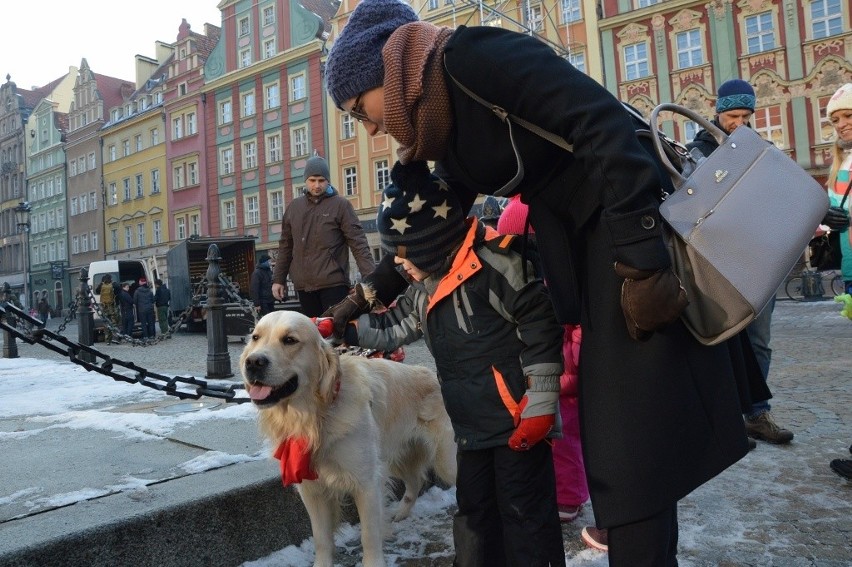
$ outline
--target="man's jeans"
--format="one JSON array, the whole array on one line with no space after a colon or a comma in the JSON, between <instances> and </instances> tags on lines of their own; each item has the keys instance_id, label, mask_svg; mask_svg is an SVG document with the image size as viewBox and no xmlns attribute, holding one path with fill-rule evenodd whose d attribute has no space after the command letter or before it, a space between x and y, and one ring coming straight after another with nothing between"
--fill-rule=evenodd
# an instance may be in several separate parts
<instances>
[{"instance_id":1,"label":"man's jeans","mask_svg":"<svg viewBox=\"0 0 852 567\"><path fill-rule=\"evenodd\" d=\"M746 329L749 338L762 374L765 382L768 378L772 350L769 346L771 321L775 303L775 297L773 297L758 317L749 324ZM750 412L746 417L755 417L762 413L769 411L771 407L768 400L763 400L753 404Z\"/></svg>"}]
</instances>

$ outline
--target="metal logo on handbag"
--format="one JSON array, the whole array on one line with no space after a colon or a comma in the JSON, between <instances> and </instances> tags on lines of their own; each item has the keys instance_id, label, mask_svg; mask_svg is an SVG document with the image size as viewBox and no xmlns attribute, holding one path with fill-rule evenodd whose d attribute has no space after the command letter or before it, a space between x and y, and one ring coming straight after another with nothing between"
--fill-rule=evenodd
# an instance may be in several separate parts
<instances>
[{"instance_id":1,"label":"metal logo on handbag","mask_svg":"<svg viewBox=\"0 0 852 567\"><path fill-rule=\"evenodd\" d=\"M683 322L699 342L706 345L715 345L731 337L746 327L768 303L804 251L828 208L828 195L813 178L783 152L747 127L738 128L729 136L697 113L676 104L661 104L654 109L650 118L651 127L656 128L659 112L668 111L682 115L697 123L715 137L719 146L686 177L669 161L657 137L652 137L658 157L669 172L676 191L666 196L660 207L660 214L667 224L669 249L674 269L685 288L690 303L682 316Z\"/></svg>"}]
</instances>

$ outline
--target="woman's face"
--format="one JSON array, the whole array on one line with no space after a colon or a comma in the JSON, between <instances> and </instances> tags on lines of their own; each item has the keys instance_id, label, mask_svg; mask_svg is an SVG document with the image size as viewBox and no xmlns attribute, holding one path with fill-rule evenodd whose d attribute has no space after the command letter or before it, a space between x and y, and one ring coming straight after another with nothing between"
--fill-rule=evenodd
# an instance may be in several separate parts
<instances>
[{"instance_id":1,"label":"woman's face","mask_svg":"<svg viewBox=\"0 0 852 567\"><path fill-rule=\"evenodd\" d=\"M852 109L840 109L832 113L830 117L830 121L836 132L839 139L848 142L852 141Z\"/></svg>"},{"instance_id":2,"label":"woman's face","mask_svg":"<svg viewBox=\"0 0 852 567\"><path fill-rule=\"evenodd\" d=\"M343 102L341 106L344 110L351 113L351 115L363 125L370 136L385 132L384 121L384 88L381 86L364 92L357 96Z\"/></svg>"}]
</instances>

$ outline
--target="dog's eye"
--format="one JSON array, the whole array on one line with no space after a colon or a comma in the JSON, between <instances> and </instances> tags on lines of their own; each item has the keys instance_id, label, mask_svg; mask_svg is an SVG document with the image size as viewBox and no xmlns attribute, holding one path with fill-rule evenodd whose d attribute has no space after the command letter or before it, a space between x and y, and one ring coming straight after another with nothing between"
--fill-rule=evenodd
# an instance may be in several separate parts
<instances>
[{"instance_id":1,"label":"dog's eye","mask_svg":"<svg viewBox=\"0 0 852 567\"><path fill-rule=\"evenodd\" d=\"M295 344L298 342L294 337L287 335L289 336L286 336L282 337L281 342L284 344Z\"/></svg>"},{"instance_id":2,"label":"dog's eye","mask_svg":"<svg viewBox=\"0 0 852 567\"><path fill-rule=\"evenodd\" d=\"M259 340L259 335L255 334L254 334L252 335L251 336L251 340L255 341Z\"/></svg>"}]
</instances>

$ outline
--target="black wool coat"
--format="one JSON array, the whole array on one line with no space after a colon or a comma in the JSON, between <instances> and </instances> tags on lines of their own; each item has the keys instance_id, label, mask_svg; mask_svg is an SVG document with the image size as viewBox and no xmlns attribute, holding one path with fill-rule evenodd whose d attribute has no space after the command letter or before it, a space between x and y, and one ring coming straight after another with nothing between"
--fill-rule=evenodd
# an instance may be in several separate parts
<instances>
[{"instance_id":1,"label":"black wool coat","mask_svg":"<svg viewBox=\"0 0 852 567\"><path fill-rule=\"evenodd\" d=\"M490 27L460 28L454 32L445 50L445 70L482 98L569 141L574 147L573 155L518 126L512 129L525 170L518 190L530 208L530 218L559 321L579 321L584 328L580 360L580 407L583 450L596 520L600 528L621 525L649 517L670 506L747 454L747 444L728 345L701 346L678 320L644 343L629 338L620 303L621 280L613 271L615 260L643 270L669 266L658 213L660 181L653 163L637 141L632 124L619 102L595 81L573 68L542 42L528 36ZM439 164L454 191L471 203L476 193L493 193L515 175L517 167L507 127L491 111L468 96L447 77L454 113L454 127L445 158Z\"/></svg>"}]
</instances>

